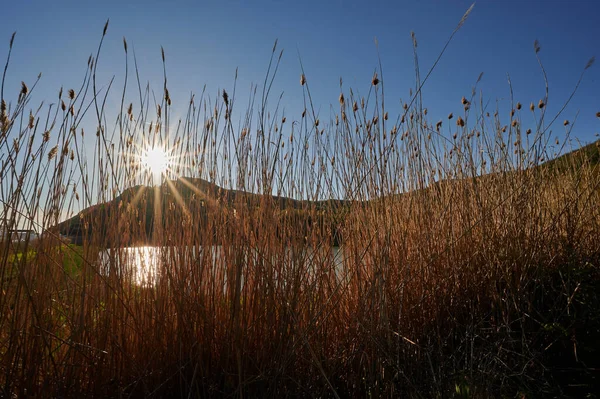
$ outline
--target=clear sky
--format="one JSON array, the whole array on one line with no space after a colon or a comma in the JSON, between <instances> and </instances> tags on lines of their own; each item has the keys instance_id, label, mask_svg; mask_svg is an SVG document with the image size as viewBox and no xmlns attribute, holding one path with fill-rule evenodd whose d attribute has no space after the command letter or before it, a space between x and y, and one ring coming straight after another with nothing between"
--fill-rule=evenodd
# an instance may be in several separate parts
<instances>
[{"instance_id":1,"label":"clear sky","mask_svg":"<svg viewBox=\"0 0 600 399\"><path fill-rule=\"evenodd\" d=\"M199 93L205 83L213 97L219 88L231 89L236 66L239 70L238 86L242 89L263 81L274 39L285 51L274 91L284 93L283 104L292 119L301 112L298 53L302 59L316 105L328 115L329 105L337 102L340 76L344 78L344 85L366 93L378 61L374 38L378 39L387 99L398 105L400 99L408 100L408 90L414 86L414 69L410 31L416 32L422 75L429 69L456 25L471 4L471 0L355 1L197 1L193 2L139 1L78 1L10 1L3 5L0 29L0 56L5 57L11 32L17 31L5 92L16 98L21 81L33 82L40 71L44 75L33 100L55 101L59 87L78 88L84 75L88 56L96 50L106 18L111 20L99 64L100 78L105 83L115 74L115 87L119 88L124 76L123 35L137 54L142 81L148 81L159 91L162 83L161 44L165 49L170 90L174 105L185 105L191 91ZM556 0L500 1L482 0L477 3L465 25L459 32L424 88L424 101L434 119L461 110L460 97L470 94L480 72L485 73L479 87L488 100L507 103L509 94L507 74L511 77L516 99L525 104L538 101L544 94L544 81L533 52L533 41L538 38L542 48L540 55L548 74L550 86L550 111L558 110L570 93L586 63L593 55L600 56L600 0ZM572 135L583 142L592 142L600 128L600 122L595 115L600 109L600 64L587 71L579 91L559 121L573 118L580 112ZM557 123L556 136L565 135L562 125Z\"/></svg>"}]
</instances>

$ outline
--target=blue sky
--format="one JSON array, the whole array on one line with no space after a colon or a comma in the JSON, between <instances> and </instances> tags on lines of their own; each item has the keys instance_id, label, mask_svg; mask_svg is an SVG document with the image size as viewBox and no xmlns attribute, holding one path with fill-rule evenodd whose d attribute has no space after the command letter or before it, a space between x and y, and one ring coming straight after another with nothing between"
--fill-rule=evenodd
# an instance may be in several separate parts
<instances>
[{"instance_id":1,"label":"blue sky","mask_svg":"<svg viewBox=\"0 0 600 399\"><path fill-rule=\"evenodd\" d=\"M378 39L387 100L397 109L400 99L408 100L408 90L414 86L414 70L410 32L416 32L422 76L429 69L471 1L358 1L335 0L326 1L199 1L195 2L119 1L82 2L12 1L3 6L3 22L0 26L0 55L6 56L10 34L17 31L5 92L16 99L21 81L32 83L40 71L44 74L33 101L54 101L60 86L78 88L84 75L88 56L95 52L106 18L111 19L99 65L99 79L105 83L115 74L115 87L119 88L124 76L123 35L137 54L142 81L148 81L159 91L162 84L161 46L165 48L170 92L175 106L185 107L191 91L199 93L205 84L213 97L219 88L231 90L236 66L239 70L239 103L245 103L244 91L252 83L262 84L274 40L278 39L284 54L274 91L284 93L283 104L292 119L302 111L298 53L302 59L314 100L321 111L328 114L329 104L336 104L339 93L339 78L343 77L345 86L366 93L378 61L374 38ZM598 1L482 1L477 3L465 25L458 33L424 88L424 102L434 120L451 112L460 112L462 95L468 96L480 72L485 73L478 87L487 99L505 105L509 95L507 73L511 78L516 100L526 104L537 101L544 96L544 81L533 52L533 41L539 39L542 49L540 55L548 74L550 86L550 111L558 110L567 99L589 57L600 56L600 26L597 22L600 6ZM600 128L600 121L594 116L600 109L600 65L594 65L587 73L576 96L559 120L572 119L580 112L571 137L590 143ZM565 136L562 124L558 123L555 130L558 137Z\"/></svg>"}]
</instances>

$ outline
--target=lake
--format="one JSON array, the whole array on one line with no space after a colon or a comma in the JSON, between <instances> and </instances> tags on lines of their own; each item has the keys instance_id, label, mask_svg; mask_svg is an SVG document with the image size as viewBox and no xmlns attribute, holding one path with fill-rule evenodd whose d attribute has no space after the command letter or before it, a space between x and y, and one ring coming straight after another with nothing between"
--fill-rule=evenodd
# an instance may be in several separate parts
<instances>
[{"instance_id":1,"label":"lake","mask_svg":"<svg viewBox=\"0 0 600 399\"><path fill-rule=\"evenodd\" d=\"M110 249L101 251L99 255L100 271L103 275L109 275L112 265L116 266L115 270L124 278L139 286L153 286L171 272L174 276L181 272L182 266L192 273L190 267L194 266L199 269L207 265L212 265L212 272L222 271L226 282L227 269L232 269L240 259L243 265L256 264L265 259L258 250L250 251L246 248L235 248L227 250L220 246L206 247L165 247L141 246ZM343 250L339 247L330 247L316 250L294 250L290 247L276 259L271 260L271 264L283 262L287 267L303 266L309 270L316 265L327 265L335 270L339 271L344 263ZM239 258L240 249L242 250L243 258Z\"/></svg>"}]
</instances>

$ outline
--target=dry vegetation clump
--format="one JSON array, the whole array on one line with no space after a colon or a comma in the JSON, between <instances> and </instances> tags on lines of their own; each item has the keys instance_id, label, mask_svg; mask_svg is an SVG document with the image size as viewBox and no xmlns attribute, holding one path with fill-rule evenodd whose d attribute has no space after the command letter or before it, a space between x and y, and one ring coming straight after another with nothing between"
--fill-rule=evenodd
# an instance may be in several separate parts
<instances>
[{"instance_id":1,"label":"dry vegetation clump","mask_svg":"<svg viewBox=\"0 0 600 399\"><path fill-rule=\"evenodd\" d=\"M32 228L44 233L34 242L0 242L0 393L7 396L248 396L491 396L535 393L578 396L598 389L599 271L600 197L596 146L544 165L557 152L549 135L548 95L528 108L514 102L508 119L481 106L478 98L461 98L455 121L430 121L419 94L422 81L395 119L383 104L383 71L374 74L367 96L341 89L338 110L320 120L310 99L310 74L302 74L300 81L307 100L298 120L267 108L267 97L279 60L275 45L262 98L252 99L239 128L234 123L236 98L224 91L213 101L207 96L191 97L186 118L173 124L166 78L162 100L156 105L149 87L136 93L137 104L127 102L127 82L123 90L120 114L110 123L96 80L97 55L89 59L86 77L79 90L60 91L58 105L29 110L34 85L23 86L15 102L3 99L0 122L2 227ZM167 178L154 187L139 160L144 149L139 143L157 143L168 148L174 161ZM142 276L126 247L150 244L160 248L154 274ZM61 232L81 239L81 245L67 244ZM532 113L536 124L524 127L524 113ZM566 142L574 123L564 123Z\"/></svg>"}]
</instances>

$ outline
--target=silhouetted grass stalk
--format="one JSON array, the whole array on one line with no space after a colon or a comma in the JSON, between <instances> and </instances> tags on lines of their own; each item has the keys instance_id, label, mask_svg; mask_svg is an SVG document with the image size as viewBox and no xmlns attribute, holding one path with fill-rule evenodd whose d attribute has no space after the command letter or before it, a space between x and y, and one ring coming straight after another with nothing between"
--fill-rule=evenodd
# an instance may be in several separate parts
<instances>
[{"instance_id":1,"label":"silhouetted grass stalk","mask_svg":"<svg viewBox=\"0 0 600 399\"><path fill-rule=\"evenodd\" d=\"M162 56L165 73L162 96L156 100L150 86L142 87L134 54L138 101L128 104L127 73L117 118L111 123L104 107L111 86L100 89L95 77L100 51L88 60L88 69L80 90L61 91L55 104L29 111L31 91L24 83L15 102L3 99L0 123L2 224L6 229L33 228L42 233L38 240L17 243L5 238L1 243L0 350L0 393L43 396L166 395L376 395L451 393L462 383L482 397L500 392L554 390L545 367L546 352L563 341L546 332L574 311L581 283L574 269L597 268L600 212L597 166L575 156L560 167L539 166L553 155L546 115L548 96L529 107L511 101L511 116L489 111L480 97L462 98L462 112L438 123L430 121L420 91L431 72L421 81L417 71L415 91L394 120L383 102L383 72L380 65L366 97L340 87L339 107L327 119L319 120L309 91L310 73L301 76L306 108L294 119L266 106L281 56L275 45L259 98L253 93L246 110L239 112L235 96L223 91L215 98L191 96L186 116L173 124L164 50ZM138 285L123 247L145 243L163 247L155 285ZM140 161L147 146L165 146L173 163L161 183L152 187L152 177ZM67 215L90 206L104 211L82 214L83 247L67 246L55 227ZM526 113L532 113L536 124L529 129L521 123ZM86 116L95 119L95 131L84 131ZM99 254L110 248L108 266L101 263ZM232 121L232 115L243 115L239 129ZM272 195L298 199L295 205ZM225 188L240 190L233 197ZM567 138L572 124L564 123ZM331 246L339 244L337 259ZM126 60L131 56L124 40Z\"/></svg>"}]
</instances>

